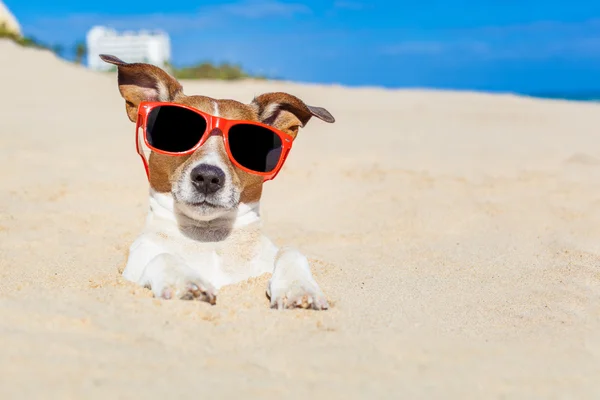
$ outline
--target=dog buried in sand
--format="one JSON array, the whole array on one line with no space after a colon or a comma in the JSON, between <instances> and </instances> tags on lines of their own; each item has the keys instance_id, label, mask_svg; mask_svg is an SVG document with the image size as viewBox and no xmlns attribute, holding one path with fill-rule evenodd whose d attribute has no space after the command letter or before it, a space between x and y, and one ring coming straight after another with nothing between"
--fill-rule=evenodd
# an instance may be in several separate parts
<instances>
[{"instance_id":1,"label":"dog buried in sand","mask_svg":"<svg viewBox=\"0 0 600 400\"><path fill-rule=\"evenodd\" d=\"M327 299L312 276L307 258L296 250L288 248L279 249L261 233L259 205L263 183L275 177L283 165L300 127L304 127L313 116L330 123L334 122L333 116L323 108L310 106L288 93L269 93L258 96L249 104L200 96L186 96L178 81L156 66L139 63L127 63L113 56L101 55L102 60L117 67L119 90L126 103L127 116L136 124L137 150L144 163L150 187L149 211L143 233L132 243L123 276L128 280L151 289L154 295L161 298L198 299L215 305L217 292L220 287L272 272L266 292L272 308L310 308L318 310L328 309ZM147 158L145 148L150 151Z\"/></svg>"}]
</instances>

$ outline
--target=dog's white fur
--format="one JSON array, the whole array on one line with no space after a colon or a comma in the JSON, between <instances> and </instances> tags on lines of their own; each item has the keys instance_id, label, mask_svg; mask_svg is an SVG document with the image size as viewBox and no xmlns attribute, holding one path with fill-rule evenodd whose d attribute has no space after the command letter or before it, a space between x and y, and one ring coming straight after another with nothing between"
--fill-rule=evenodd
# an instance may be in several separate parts
<instances>
[{"instance_id":1,"label":"dog's white fur","mask_svg":"<svg viewBox=\"0 0 600 400\"><path fill-rule=\"evenodd\" d=\"M217 218L195 213L193 208L177 203L171 194L159 193L150 189L149 210L144 230L130 248L130 253L123 275L126 279L152 289L155 297L188 299L197 298L214 303L219 288L267 273L273 273L266 290L273 308L309 307L316 309L328 309L328 301L312 276L308 261L300 252L289 248L279 249L266 237L260 234L260 220L259 203L250 204L240 203L233 210L218 214ZM219 166L219 158L212 152L197 163L212 163ZM221 229L227 235L222 241L206 241L206 234L219 236ZM186 184L184 178L181 186Z\"/></svg>"},{"instance_id":2,"label":"dog's white fur","mask_svg":"<svg viewBox=\"0 0 600 400\"><path fill-rule=\"evenodd\" d=\"M181 158L181 163L169 170L168 179L158 186L151 184L148 216L143 232L132 245L123 275L128 280L150 288L157 297L168 298L199 299L214 303L220 287L272 272L267 292L273 308L309 307L318 310L328 308L328 302L312 276L307 258L294 249L279 249L267 238L261 234L259 199L261 182L252 184L247 175L240 175L227 156L221 130L214 128L202 146L189 158ZM279 92L260 95L249 105L227 100L217 100L202 96L187 96L183 94L181 85L164 71L148 64L128 64L114 56L102 55L103 60L118 67L119 90L126 101L126 112L132 122L136 122L137 108L142 100L187 102L215 115L236 119L251 116L266 123L277 124L294 138L299 130L313 115L329 123L335 122L333 116L324 108L308 106L294 96ZM218 190L198 189L199 180L192 182L192 171L223 171L217 175ZM155 171L164 181L164 166L153 167L152 162L149 167L151 179ZM254 196L249 188L256 190Z\"/></svg>"}]
</instances>

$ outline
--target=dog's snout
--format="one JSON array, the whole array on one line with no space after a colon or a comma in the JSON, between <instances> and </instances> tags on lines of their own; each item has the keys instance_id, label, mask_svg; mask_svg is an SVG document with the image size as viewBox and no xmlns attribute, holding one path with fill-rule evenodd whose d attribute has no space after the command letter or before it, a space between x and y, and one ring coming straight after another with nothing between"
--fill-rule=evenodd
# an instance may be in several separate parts
<instances>
[{"instance_id":1,"label":"dog's snout","mask_svg":"<svg viewBox=\"0 0 600 400\"><path fill-rule=\"evenodd\" d=\"M200 164L192 169L191 174L191 180L197 190L205 194L211 194L216 192L224 186L225 182L225 174L221 168L207 164Z\"/></svg>"}]
</instances>

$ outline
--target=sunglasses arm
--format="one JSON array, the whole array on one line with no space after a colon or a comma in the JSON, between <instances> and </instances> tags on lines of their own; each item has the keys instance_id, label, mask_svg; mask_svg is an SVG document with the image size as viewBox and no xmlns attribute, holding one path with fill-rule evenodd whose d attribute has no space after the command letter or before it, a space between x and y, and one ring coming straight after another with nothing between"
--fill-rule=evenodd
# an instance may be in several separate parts
<instances>
[{"instance_id":1,"label":"sunglasses arm","mask_svg":"<svg viewBox=\"0 0 600 400\"><path fill-rule=\"evenodd\" d=\"M139 132L141 127L144 126L143 116L139 113L138 116L136 124L136 149L143 162L146 174L148 180L150 179L149 174L149 169L148 162L143 152L143 147L141 141L140 133Z\"/></svg>"}]
</instances>

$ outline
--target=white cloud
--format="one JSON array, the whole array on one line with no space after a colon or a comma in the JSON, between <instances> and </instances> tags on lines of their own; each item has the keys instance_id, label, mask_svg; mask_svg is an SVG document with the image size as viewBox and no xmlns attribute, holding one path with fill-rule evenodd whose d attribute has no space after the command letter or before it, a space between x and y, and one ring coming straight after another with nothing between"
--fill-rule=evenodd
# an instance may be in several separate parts
<instances>
[{"instance_id":1,"label":"white cloud","mask_svg":"<svg viewBox=\"0 0 600 400\"><path fill-rule=\"evenodd\" d=\"M420 41L406 41L391 45L382 47L380 53L388 55L398 56L411 55L422 55L433 56L445 54L450 54L458 52L466 52L476 54L485 54L489 52L489 47L486 43L477 41Z\"/></svg>"},{"instance_id":2,"label":"white cloud","mask_svg":"<svg viewBox=\"0 0 600 400\"><path fill-rule=\"evenodd\" d=\"M562 34L574 34L584 32L593 31L600 32L600 18L593 18L585 20L572 22L552 21L537 21L528 23L499 26L485 26L472 28L454 31L459 32L484 35L499 35L522 34L537 34L541 33Z\"/></svg>"},{"instance_id":3,"label":"white cloud","mask_svg":"<svg viewBox=\"0 0 600 400\"><path fill-rule=\"evenodd\" d=\"M590 19L585 21L573 22L544 21L524 24L501 26L486 26L464 29L449 29L426 33L431 36L441 39L431 40L409 40L396 43L390 43L379 48L379 53L391 56L416 56L443 57L467 58L485 60L541 60L553 58L561 58L576 57L600 59L600 19Z\"/></svg>"},{"instance_id":4,"label":"white cloud","mask_svg":"<svg viewBox=\"0 0 600 400\"><path fill-rule=\"evenodd\" d=\"M291 17L298 14L305 14L310 13L311 10L305 5L301 4L285 3L275 0L246 0L237 3L227 4L215 8L214 12L219 13L235 15L247 18L287 17Z\"/></svg>"},{"instance_id":5,"label":"white cloud","mask_svg":"<svg viewBox=\"0 0 600 400\"><path fill-rule=\"evenodd\" d=\"M163 29L173 33L177 32L202 29L222 23L235 18L248 19L277 18L290 18L300 14L306 14L312 12L307 6L297 3L287 3L277 0L241 0L241 1L215 6L205 6L194 12L186 13L160 13L132 15L86 14L72 14L55 17L38 17L29 24L30 32L42 32L60 27L84 31L94 25L106 25L120 30Z\"/></svg>"}]
</instances>

